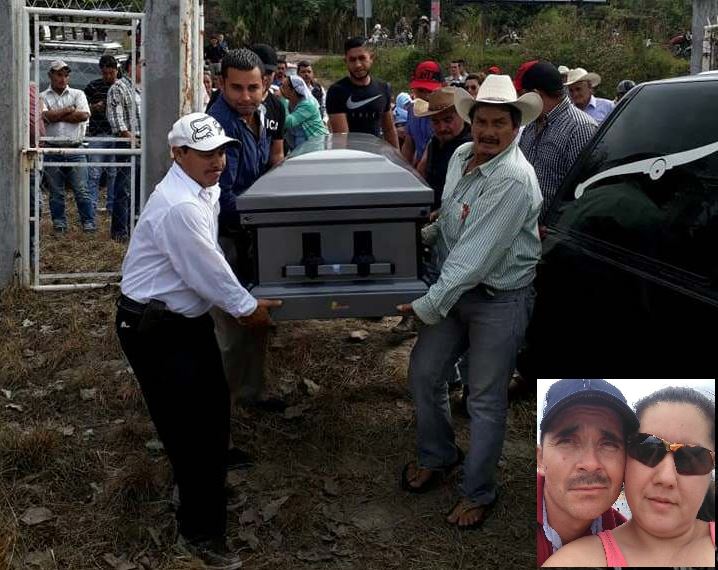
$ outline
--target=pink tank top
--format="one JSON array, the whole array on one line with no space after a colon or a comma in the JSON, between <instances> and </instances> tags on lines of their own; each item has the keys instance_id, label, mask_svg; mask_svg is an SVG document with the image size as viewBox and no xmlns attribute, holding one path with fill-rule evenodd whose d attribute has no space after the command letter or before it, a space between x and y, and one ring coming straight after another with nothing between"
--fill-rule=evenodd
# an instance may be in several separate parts
<instances>
[{"instance_id":1,"label":"pink tank top","mask_svg":"<svg viewBox=\"0 0 718 570\"><path fill-rule=\"evenodd\" d=\"M626 567L628 566L617 543L614 538L610 530L600 532L597 536L601 540L604 551L607 564L607 567ZM715 549L715 521L710 521L709 526L712 542Z\"/></svg>"}]
</instances>

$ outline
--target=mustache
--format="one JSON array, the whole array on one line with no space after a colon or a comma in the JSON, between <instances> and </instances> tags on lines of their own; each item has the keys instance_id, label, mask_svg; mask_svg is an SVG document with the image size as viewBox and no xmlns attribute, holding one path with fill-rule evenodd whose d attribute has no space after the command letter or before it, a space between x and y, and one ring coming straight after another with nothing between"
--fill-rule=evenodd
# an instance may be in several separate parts
<instances>
[{"instance_id":1,"label":"mustache","mask_svg":"<svg viewBox=\"0 0 718 570\"><path fill-rule=\"evenodd\" d=\"M491 144L498 144L499 140L494 138L488 137L480 137L479 142Z\"/></svg>"},{"instance_id":2,"label":"mustache","mask_svg":"<svg viewBox=\"0 0 718 570\"><path fill-rule=\"evenodd\" d=\"M568 485L568 489L571 489L579 487L596 485L609 486L610 482L608 478L601 474L597 473L585 474L569 480Z\"/></svg>"}]
</instances>

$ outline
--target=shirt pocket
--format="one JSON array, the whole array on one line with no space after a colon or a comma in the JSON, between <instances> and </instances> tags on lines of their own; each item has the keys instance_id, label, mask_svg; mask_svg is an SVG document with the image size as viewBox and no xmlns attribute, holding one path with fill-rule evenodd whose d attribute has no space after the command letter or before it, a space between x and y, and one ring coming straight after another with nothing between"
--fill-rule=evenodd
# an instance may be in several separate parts
<instances>
[{"instance_id":1,"label":"shirt pocket","mask_svg":"<svg viewBox=\"0 0 718 570\"><path fill-rule=\"evenodd\" d=\"M469 204L462 198L457 199L452 197L442 205L442 224L441 229L448 244L452 246L459 240L464 228L466 217L470 208Z\"/></svg>"}]
</instances>

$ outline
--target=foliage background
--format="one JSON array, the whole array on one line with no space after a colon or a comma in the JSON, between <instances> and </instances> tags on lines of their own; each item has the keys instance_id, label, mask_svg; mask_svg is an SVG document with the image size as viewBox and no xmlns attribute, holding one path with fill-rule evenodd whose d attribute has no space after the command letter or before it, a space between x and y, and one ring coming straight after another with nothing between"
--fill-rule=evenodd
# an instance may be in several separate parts
<instances>
[{"instance_id":1,"label":"foliage background","mask_svg":"<svg viewBox=\"0 0 718 570\"><path fill-rule=\"evenodd\" d=\"M599 73L603 79L598 94L612 99L617 81L628 78L638 82L689 73L688 61L673 57L668 48L668 39L691 26L691 0L613 0L606 6L525 6L500 2L463 2L459 0L443 0L441 31L431 48L398 48L377 50L374 74L392 83L394 93L405 90L415 65L426 58L436 59L446 68L451 58L466 59L469 71L480 71L491 65L499 65L505 72L513 74L522 61L540 58L571 67L580 66ZM309 51L328 53L314 65L318 75L327 84L345 75L345 69L340 54L344 38L363 34L363 21L356 18L354 0L206 0L206 32L223 31L233 46L248 45L255 42L267 42L282 51ZM407 16L415 31L419 15L429 14L429 1L373 0L374 17L369 21L369 29L377 22L393 32L394 25L401 16ZM498 40L511 29L517 30L521 38L520 45L498 45ZM651 39L651 48L644 45L647 39Z\"/></svg>"},{"instance_id":2,"label":"foliage background","mask_svg":"<svg viewBox=\"0 0 718 570\"><path fill-rule=\"evenodd\" d=\"M472 43L481 43L487 38L495 41L510 27L518 30L523 36L539 14L553 13L555 18L568 18L572 15L587 25L613 28L661 43L666 41L673 35L690 26L691 12L691 0L613 0L607 5L559 6L532 6L485 0L478 2L470 2L459 0L442 0L442 28ZM224 31L235 45L252 43L260 41L269 43L281 50L321 50L339 52L345 37L363 33L363 21L356 18L356 0L205 0L207 32ZM378 23L392 31L397 20L406 15L415 30L419 16L430 14L430 0L373 0L373 17L369 21L369 28Z\"/></svg>"}]
</instances>

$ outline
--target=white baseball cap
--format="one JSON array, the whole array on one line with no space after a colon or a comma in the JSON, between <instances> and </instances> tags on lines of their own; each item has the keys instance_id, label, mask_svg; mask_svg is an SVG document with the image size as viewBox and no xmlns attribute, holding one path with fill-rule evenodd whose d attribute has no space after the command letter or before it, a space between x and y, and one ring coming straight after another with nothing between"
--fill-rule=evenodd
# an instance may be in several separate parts
<instances>
[{"instance_id":1,"label":"white baseball cap","mask_svg":"<svg viewBox=\"0 0 718 570\"><path fill-rule=\"evenodd\" d=\"M168 142L171 147L180 147L185 146L200 151L210 151L227 144L241 144L239 140L225 136L222 126L216 119L204 113L197 112L188 114L176 121L168 135Z\"/></svg>"}]
</instances>

